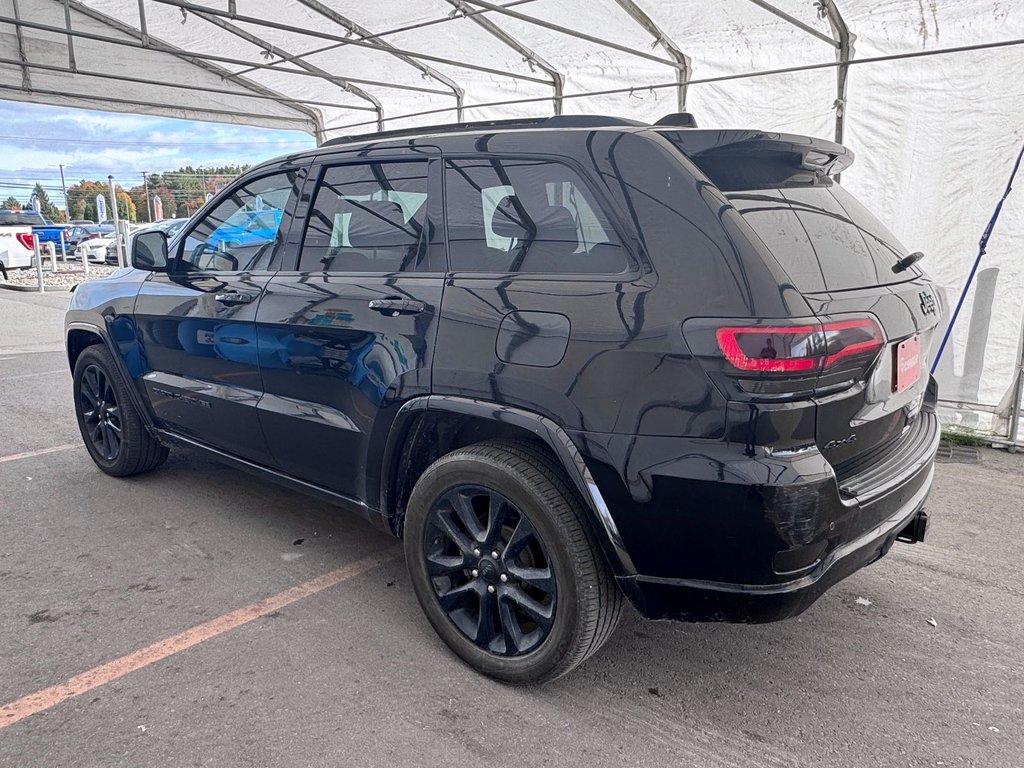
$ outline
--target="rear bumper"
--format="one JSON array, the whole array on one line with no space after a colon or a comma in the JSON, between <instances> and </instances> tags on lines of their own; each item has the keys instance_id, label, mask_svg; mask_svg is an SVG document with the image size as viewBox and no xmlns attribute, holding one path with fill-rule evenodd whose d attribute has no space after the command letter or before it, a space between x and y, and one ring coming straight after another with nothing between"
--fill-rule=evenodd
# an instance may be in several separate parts
<instances>
[{"instance_id":1,"label":"rear bumper","mask_svg":"<svg viewBox=\"0 0 1024 768\"><path fill-rule=\"evenodd\" d=\"M619 578L620 585L647 618L760 623L784 619L801 613L809 607L830 587L885 555L903 531L914 524L922 510L931 486L934 467L929 463L924 482L915 494L892 515L876 527L836 548L808 574L785 582L768 584L737 584L696 580L640 576Z\"/></svg>"},{"instance_id":2,"label":"rear bumper","mask_svg":"<svg viewBox=\"0 0 1024 768\"><path fill-rule=\"evenodd\" d=\"M855 483L858 475L839 476L816 448L788 454L729 443L671 438L634 438L622 444L614 438L584 441L588 462L635 569L616 573L620 586L644 616L696 621L767 622L800 614L832 585L884 555L906 529L923 508L932 484L939 432L936 414L927 408L920 414L921 423L905 435L912 450L888 453L862 469L871 484Z\"/></svg>"}]
</instances>

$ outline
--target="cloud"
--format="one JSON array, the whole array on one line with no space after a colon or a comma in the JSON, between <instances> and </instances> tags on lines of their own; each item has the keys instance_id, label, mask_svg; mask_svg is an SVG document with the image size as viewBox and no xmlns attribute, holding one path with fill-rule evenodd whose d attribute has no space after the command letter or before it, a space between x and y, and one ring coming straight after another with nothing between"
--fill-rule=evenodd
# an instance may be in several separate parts
<instances>
[{"instance_id":1,"label":"cloud","mask_svg":"<svg viewBox=\"0 0 1024 768\"><path fill-rule=\"evenodd\" d=\"M166 172L190 165L194 167L257 163L278 155L315 145L313 138L299 132L271 130L244 126L65 108L0 100L0 199L12 194L27 201L32 181L39 181L46 187L55 201L62 201L58 164L64 164L66 182L70 185L83 179L104 181L109 174L126 187L141 183L142 173Z\"/></svg>"}]
</instances>

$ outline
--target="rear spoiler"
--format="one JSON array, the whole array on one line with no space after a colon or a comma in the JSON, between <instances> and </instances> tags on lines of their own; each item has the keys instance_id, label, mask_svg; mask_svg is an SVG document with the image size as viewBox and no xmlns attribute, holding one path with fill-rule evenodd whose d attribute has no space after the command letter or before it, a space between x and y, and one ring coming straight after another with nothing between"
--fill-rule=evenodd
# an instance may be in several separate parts
<instances>
[{"instance_id":1,"label":"rear spoiler","mask_svg":"<svg viewBox=\"0 0 1024 768\"><path fill-rule=\"evenodd\" d=\"M698 166L712 181L724 191L772 187L803 186L827 183L828 177L837 175L850 166L855 158L852 151L837 143L807 136L750 130L690 130L657 130L659 134L669 140Z\"/></svg>"}]
</instances>

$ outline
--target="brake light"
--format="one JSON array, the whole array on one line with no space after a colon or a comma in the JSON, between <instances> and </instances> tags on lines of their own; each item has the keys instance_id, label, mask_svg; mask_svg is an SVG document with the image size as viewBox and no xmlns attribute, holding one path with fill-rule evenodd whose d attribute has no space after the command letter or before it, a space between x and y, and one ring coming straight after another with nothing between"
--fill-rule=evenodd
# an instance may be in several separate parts
<instances>
[{"instance_id":1,"label":"brake light","mask_svg":"<svg viewBox=\"0 0 1024 768\"><path fill-rule=\"evenodd\" d=\"M876 320L866 317L790 326L780 325L765 326L721 327L714 332L719 348L729 364L739 371L764 374L824 372L836 367L844 361L857 359L863 362L871 362L884 344L884 337Z\"/></svg>"},{"instance_id":2,"label":"brake light","mask_svg":"<svg viewBox=\"0 0 1024 768\"><path fill-rule=\"evenodd\" d=\"M15 237L21 245L30 250L34 249L34 234L21 232L23 233L16 233Z\"/></svg>"}]
</instances>

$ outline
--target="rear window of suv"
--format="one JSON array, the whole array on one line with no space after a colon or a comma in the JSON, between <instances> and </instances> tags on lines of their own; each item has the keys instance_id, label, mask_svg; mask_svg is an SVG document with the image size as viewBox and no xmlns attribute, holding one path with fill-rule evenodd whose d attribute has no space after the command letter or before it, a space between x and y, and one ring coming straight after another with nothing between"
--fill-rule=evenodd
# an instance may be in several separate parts
<instances>
[{"instance_id":1,"label":"rear window of suv","mask_svg":"<svg viewBox=\"0 0 1024 768\"><path fill-rule=\"evenodd\" d=\"M906 251L889 230L847 191L835 183L821 186L800 186L726 193L728 197L788 273L797 288L805 292L836 291L899 282L920 276L920 271L914 267L896 274L891 269Z\"/></svg>"}]
</instances>

